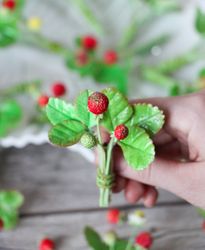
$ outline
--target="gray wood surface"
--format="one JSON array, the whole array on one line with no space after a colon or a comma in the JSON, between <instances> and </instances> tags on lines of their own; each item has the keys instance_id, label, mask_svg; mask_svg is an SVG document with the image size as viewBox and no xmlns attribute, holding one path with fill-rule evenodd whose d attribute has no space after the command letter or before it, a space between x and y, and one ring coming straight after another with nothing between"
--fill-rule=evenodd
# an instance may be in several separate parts
<instances>
[{"instance_id":1,"label":"gray wood surface","mask_svg":"<svg viewBox=\"0 0 205 250\"><path fill-rule=\"evenodd\" d=\"M98 208L98 193L95 184L95 175L94 166L88 162L78 154L64 149L55 148L49 145L44 145L40 146L29 146L24 149L5 149L0 151L0 188L16 188L20 190L24 193L26 200L25 204L21 211L21 217L19 226L13 231L9 232L1 232L0 237L0 249L25 250L37 249L37 243L45 234L57 240L57 250L82 250L89 249L86 245L83 235L83 229L85 225L90 225L96 228L99 232L104 233L111 227L106 223L105 216L106 210ZM197 214L196 210L185 202L168 193L163 191L156 207L151 209L144 209L148 220L146 227L153 232L155 240L152 250L192 250L194 249L205 250L205 245L204 233L201 228L202 219ZM136 209L136 206L128 206L122 195L115 195L113 205L120 205L121 209L128 210ZM120 236L128 236L133 230L128 226L118 226L117 230Z\"/></svg>"}]
</instances>

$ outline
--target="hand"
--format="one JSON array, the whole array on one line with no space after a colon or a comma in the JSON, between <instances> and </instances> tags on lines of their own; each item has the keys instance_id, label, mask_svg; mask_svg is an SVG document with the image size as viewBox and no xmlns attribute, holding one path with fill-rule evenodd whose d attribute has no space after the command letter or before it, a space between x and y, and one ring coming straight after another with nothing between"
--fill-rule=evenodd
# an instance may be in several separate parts
<instances>
[{"instance_id":1,"label":"hand","mask_svg":"<svg viewBox=\"0 0 205 250\"><path fill-rule=\"evenodd\" d=\"M134 203L143 197L145 206L153 206L157 199L157 187L167 190L181 197L194 205L205 209L205 122L205 92L198 93L181 97L157 98L143 100L143 102L150 103L157 106L164 111L166 119L165 126L158 135L153 139L156 147L156 158L149 168L141 171L136 171L130 168L124 160L122 153L119 148L116 148L114 154L114 168L117 175L116 184L112 191L116 192L125 191L125 196L129 202Z\"/></svg>"}]
</instances>

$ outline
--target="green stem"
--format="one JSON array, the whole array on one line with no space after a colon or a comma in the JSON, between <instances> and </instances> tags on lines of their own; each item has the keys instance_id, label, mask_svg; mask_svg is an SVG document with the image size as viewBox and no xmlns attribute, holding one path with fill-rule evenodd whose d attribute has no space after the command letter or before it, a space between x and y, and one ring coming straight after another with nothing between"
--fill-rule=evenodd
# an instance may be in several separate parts
<instances>
[{"instance_id":1,"label":"green stem","mask_svg":"<svg viewBox=\"0 0 205 250\"><path fill-rule=\"evenodd\" d=\"M115 143L115 141L114 137L112 137L109 143L107 148L107 152L105 155L106 158L104 160L102 156L101 158L102 162L101 163L101 170L104 176L108 176L112 174L112 160L111 162L112 156L112 150ZM108 207L109 204L111 199L111 188L109 187L100 187L100 201L99 203L100 207ZM102 154L102 148L100 148L100 152L98 153Z\"/></svg>"},{"instance_id":2,"label":"green stem","mask_svg":"<svg viewBox=\"0 0 205 250\"><path fill-rule=\"evenodd\" d=\"M96 117L97 127L97 134L98 140L101 146L103 144L100 130L100 121L101 117L99 116Z\"/></svg>"},{"instance_id":3,"label":"green stem","mask_svg":"<svg viewBox=\"0 0 205 250\"><path fill-rule=\"evenodd\" d=\"M163 74L156 69L143 67L141 71L142 75L142 78L147 81L151 81L149 82L154 83L163 87L165 87L169 89L176 85L181 84L178 81L164 74Z\"/></svg>"},{"instance_id":4,"label":"green stem","mask_svg":"<svg viewBox=\"0 0 205 250\"><path fill-rule=\"evenodd\" d=\"M39 90L41 83L42 82L35 80L37 81L27 82L20 83L12 87L5 89L1 91L0 96L5 97L17 95L20 95L24 93L28 93L35 97L36 97L39 92L40 92Z\"/></svg>"},{"instance_id":5,"label":"green stem","mask_svg":"<svg viewBox=\"0 0 205 250\"><path fill-rule=\"evenodd\" d=\"M84 0L72 0L73 4L75 4L79 9L84 16L87 20L95 29L99 34L103 34L103 28L102 26L96 17L93 13L92 11L85 2Z\"/></svg>"},{"instance_id":6,"label":"green stem","mask_svg":"<svg viewBox=\"0 0 205 250\"><path fill-rule=\"evenodd\" d=\"M192 63L201 58L201 55L195 51L189 51L183 55L176 57L176 58L165 61L159 64L156 69L161 73L166 74L170 74L178 70L179 70L185 66Z\"/></svg>"},{"instance_id":7,"label":"green stem","mask_svg":"<svg viewBox=\"0 0 205 250\"><path fill-rule=\"evenodd\" d=\"M136 234L136 230L133 230L133 231L130 237L129 238L128 243L125 250L132 250L132 249L134 242Z\"/></svg>"}]
</instances>

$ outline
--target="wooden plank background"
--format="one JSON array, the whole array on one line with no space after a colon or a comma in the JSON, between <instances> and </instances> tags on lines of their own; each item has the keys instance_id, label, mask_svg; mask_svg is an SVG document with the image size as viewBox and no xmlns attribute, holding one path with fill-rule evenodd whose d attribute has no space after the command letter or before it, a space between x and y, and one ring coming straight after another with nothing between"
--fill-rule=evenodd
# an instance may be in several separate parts
<instances>
[{"instance_id":1,"label":"wooden plank background","mask_svg":"<svg viewBox=\"0 0 205 250\"><path fill-rule=\"evenodd\" d=\"M103 233L111 228L106 222L105 216L106 210L98 208L98 193L95 183L95 167L84 159L81 155L71 152L66 149L55 148L47 144L40 146L28 146L24 149L2 149L0 153L0 188L16 188L22 191L26 198L25 204L21 210L21 217L19 226L12 232L0 232L0 249L11 250L28 250L37 249L37 243L43 235L48 235L57 240L57 249L64 250L68 249L79 250L89 249L87 246L83 236L83 229L86 225L90 225L96 228L99 232ZM155 238L155 242L153 246L152 250L182 250L205 249L205 244L204 233L201 228L202 219L197 214L196 210L185 202L162 190L157 207L150 209L144 209L148 220L146 229L151 230ZM114 195L112 206L119 205L122 210L131 210L136 209L136 206L129 206L125 201L122 194ZM120 236L128 236L132 230L129 226L118 226L117 230Z\"/></svg>"}]
</instances>

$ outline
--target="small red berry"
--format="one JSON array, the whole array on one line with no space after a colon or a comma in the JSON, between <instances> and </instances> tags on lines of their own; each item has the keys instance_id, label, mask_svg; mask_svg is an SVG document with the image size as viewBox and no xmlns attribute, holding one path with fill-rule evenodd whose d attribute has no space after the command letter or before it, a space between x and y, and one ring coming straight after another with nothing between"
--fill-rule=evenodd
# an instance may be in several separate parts
<instances>
[{"instance_id":1,"label":"small red berry","mask_svg":"<svg viewBox=\"0 0 205 250\"><path fill-rule=\"evenodd\" d=\"M116 52L117 51L111 50L107 51L104 53L104 62L107 64L112 65L110 64L115 64L118 60L118 56Z\"/></svg>"},{"instance_id":2,"label":"small red berry","mask_svg":"<svg viewBox=\"0 0 205 250\"><path fill-rule=\"evenodd\" d=\"M66 88L64 84L60 82L55 82L57 83L54 83L52 87L52 91L54 96L57 97L63 96L66 92Z\"/></svg>"},{"instance_id":3,"label":"small red berry","mask_svg":"<svg viewBox=\"0 0 205 250\"><path fill-rule=\"evenodd\" d=\"M3 2L3 7L7 8L8 9L13 10L16 6L16 2L13 0L7 0Z\"/></svg>"},{"instance_id":4,"label":"small red berry","mask_svg":"<svg viewBox=\"0 0 205 250\"><path fill-rule=\"evenodd\" d=\"M127 127L123 124L118 125L115 129L114 132L115 137L119 140L121 140L125 139L128 135L129 131Z\"/></svg>"},{"instance_id":5,"label":"small red berry","mask_svg":"<svg viewBox=\"0 0 205 250\"><path fill-rule=\"evenodd\" d=\"M140 247L148 248L152 245L153 241L153 239L150 233L148 232L144 232L140 233L137 237L136 235L135 242L136 244L142 246Z\"/></svg>"},{"instance_id":6,"label":"small red berry","mask_svg":"<svg viewBox=\"0 0 205 250\"><path fill-rule=\"evenodd\" d=\"M44 238L46 239L41 240L39 247L39 250L54 250L55 246L55 244L53 240L48 238Z\"/></svg>"},{"instance_id":7,"label":"small red berry","mask_svg":"<svg viewBox=\"0 0 205 250\"><path fill-rule=\"evenodd\" d=\"M4 228L4 223L2 219L0 219L0 230L1 232Z\"/></svg>"},{"instance_id":8,"label":"small red berry","mask_svg":"<svg viewBox=\"0 0 205 250\"><path fill-rule=\"evenodd\" d=\"M202 228L205 232L205 219L202 224Z\"/></svg>"},{"instance_id":9,"label":"small red berry","mask_svg":"<svg viewBox=\"0 0 205 250\"><path fill-rule=\"evenodd\" d=\"M47 105L49 100L49 97L46 95L41 95L38 99L38 105L41 107L43 107Z\"/></svg>"},{"instance_id":10,"label":"small red berry","mask_svg":"<svg viewBox=\"0 0 205 250\"><path fill-rule=\"evenodd\" d=\"M89 96L88 99L88 107L89 111L95 114L96 115L102 114L103 113L107 110L109 102L108 98L107 97L107 96L102 93L98 92L95 92Z\"/></svg>"},{"instance_id":11,"label":"small red berry","mask_svg":"<svg viewBox=\"0 0 205 250\"><path fill-rule=\"evenodd\" d=\"M83 48L87 49L88 50L94 50L97 46L97 39L95 37L91 36L86 36L84 37L83 37L81 41Z\"/></svg>"},{"instance_id":12,"label":"small red berry","mask_svg":"<svg viewBox=\"0 0 205 250\"><path fill-rule=\"evenodd\" d=\"M86 65L87 64L89 59L88 56L87 52L84 50L79 50L78 52L77 50L76 57L76 64L80 66Z\"/></svg>"},{"instance_id":13,"label":"small red berry","mask_svg":"<svg viewBox=\"0 0 205 250\"><path fill-rule=\"evenodd\" d=\"M109 209L107 213L107 221L111 224L115 224L119 223L120 219L120 210L118 209Z\"/></svg>"}]
</instances>

